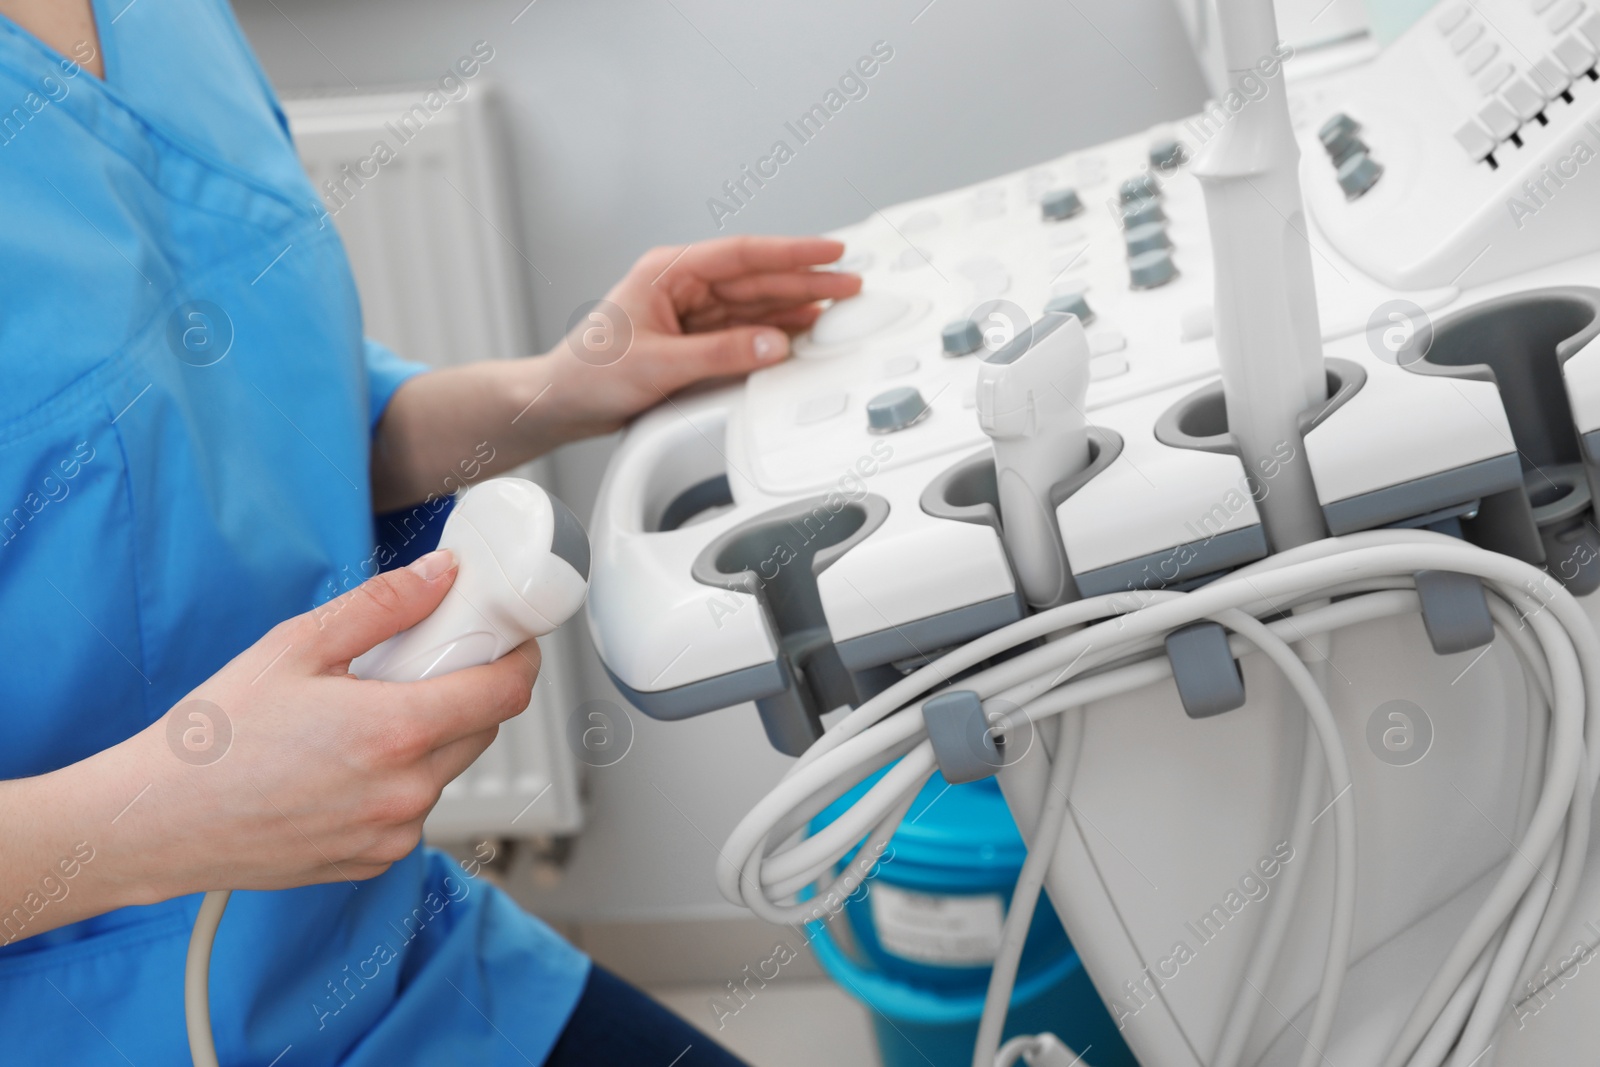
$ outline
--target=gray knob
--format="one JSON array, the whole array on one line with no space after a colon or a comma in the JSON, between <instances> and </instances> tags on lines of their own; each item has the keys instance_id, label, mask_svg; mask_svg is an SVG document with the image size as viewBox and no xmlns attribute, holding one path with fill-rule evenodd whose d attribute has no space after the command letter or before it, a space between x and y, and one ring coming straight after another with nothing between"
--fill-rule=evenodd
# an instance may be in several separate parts
<instances>
[{"instance_id":1,"label":"gray knob","mask_svg":"<svg viewBox=\"0 0 1600 1067\"><path fill-rule=\"evenodd\" d=\"M1042 215L1047 220L1061 220L1075 216L1083 210L1083 205L1075 189L1066 188L1047 193L1041 200Z\"/></svg>"},{"instance_id":2,"label":"gray knob","mask_svg":"<svg viewBox=\"0 0 1600 1067\"><path fill-rule=\"evenodd\" d=\"M1167 249L1157 249L1130 257L1128 262L1131 287L1135 289L1150 289L1166 284L1178 276L1178 271Z\"/></svg>"},{"instance_id":3,"label":"gray knob","mask_svg":"<svg viewBox=\"0 0 1600 1067\"><path fill-rule=\"evenodd\" d=\"M1337 180L1344 193L1347 200L1354 200L1362 196L1372 188L1383 174L1383 168L1367 152L1363 151L1350 157L1338 167Z\"/></svg>"},{"instance_id":4,"label":"gray knob","mask_svg":"<svg viewBox=\"0 0 1600 1067\"><path fill-rule=\"evenodd\" d=\"M1362 139L1353 135L1328 146L1328 152L1331 162L1337 168L1354 155L1368 151L1368 147Z\"/></svg>"},{"instance_id":5,"label":"gray knob","mask_svg":"<svg viewBox=\"0 0 1600 1067\"><path fill-rule=\"evenodd\" d=\"M915 387L903 386L880 393L867 402L868 432L880 434L889 433L904 429L921 420L929 411L927 403Z\"/></svg>"},{"instance_id":6,"label":"gray knob","mask_svg":"<svg viewBox=\"0 0 1600 1067\"><path fill-rule=\"evenodd\" d=\"M1365 145L1357 135L1361 128L1359 124L1342 112L1333 116L1319 128L1318 136L1335 167L1342 165L1347 159L1358 151L1365 150Z\"/></svg>"},{"instance_id":7,"label":"gray knob","mask_svg":"<svg viewBox=\"0 0 1600 1067\"><path fill-rule=\"evenodd\" d=\"M944 353L949 356L961 356L974 352L983 345L983 335L979 323L968 319L948 323L942 328L941 337Z\"/></svg>"},{"instance_id":8,"label":"gray knob","mask_svg":"<svg viewBox=\"0 0 1600 1067\"><path fill-rule=\"evenodd\" d=\"M1329 119L1319 128L1318 135L1320 141L1326 146L1337 140L1343 139L1352 136L1360 130L1360 124L1342 112L1336 114Z\"/></svg>"},{"instance_id":9,"label":"gray knob","mask_svg":"<svg viewBox=\"0 0 1600 1067\"><path fill-rule=\"evenodd\" d=\"M1070 293L1051 298L1045 306L1045 314L1074 314L1085 327L1089 325L1095 320L1095 314L1082 293Z\"/></svg>"},{"instance_id":10,"label":"gray knob","mask_svg":"<svg viewBox=\"0 0 1600 1067\"><path fill-rule=\"evenodd\" d=\"M1136 201L1126 206L1122 214L1122 221L1125 229L1131 230L1146 225L1164 223L1167 218L1159 202L1153 199L1145 199Z\"/></svg>"},{"instance_id":11,"label":"gray knob","mask_svg":"<svg viewBox=\"0 0 1600 1067\"><path fill-rule=\"evenodd\" d=\"M1149 158L1151 165L1162 171L1169 171L1178 167L1187 161L1186 153L1182 144L1176 138L1165 138L1153 142L1149 149Z\"/></svg>"},{"instance_id":12,"label":"gray knob","mask_svg":"<svg viewBox=\"0 0 1600 1067\"><path fill-rule=\"evenodd\" d=\"M1129 204L1139 200L1154 199L1160 195L1160 186L1153 175L1146 172L1126 180L1119 186L1119 197L1122 203Z\"/></svg>"},{"instance_id":13,"label":"gray knob","mask_svg":"<svg viewBox=\"0 0 1600 1067\"><path fill-rule=\"evenodd\" d=\"M1157 249L1169 249L1173 246L1163 223L1148 223L1128 229L1125 235L1127 252L1131 256Z\"/></svg>"}]
</instances>

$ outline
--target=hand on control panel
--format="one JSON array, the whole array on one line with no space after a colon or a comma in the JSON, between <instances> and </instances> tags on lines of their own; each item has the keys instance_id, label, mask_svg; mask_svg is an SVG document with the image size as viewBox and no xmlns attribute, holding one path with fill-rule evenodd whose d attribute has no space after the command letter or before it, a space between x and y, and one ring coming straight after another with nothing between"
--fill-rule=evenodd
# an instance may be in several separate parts
<instances>
[{"instance_id":1,"label":"hand on control panel","mask_svg":"<svg viewBox=\"0 0 1600 1067\"><path fill-rule=\"evenodd\" d=\"M609 432L681 388L706 378L743 374L787 357L790 337L811 328L822 312L819 301L848 299L860 291L861 279L855 274L814 269L838 261L845 246L835 239L741 236L711 240L686 246L657 248L643 255L553 354L557 359L561 402L569 407L562 418L582 422L589 433ZM603 330L610 349L586 359L584 341L588 330Z\"/></svg>"}]
</instances>

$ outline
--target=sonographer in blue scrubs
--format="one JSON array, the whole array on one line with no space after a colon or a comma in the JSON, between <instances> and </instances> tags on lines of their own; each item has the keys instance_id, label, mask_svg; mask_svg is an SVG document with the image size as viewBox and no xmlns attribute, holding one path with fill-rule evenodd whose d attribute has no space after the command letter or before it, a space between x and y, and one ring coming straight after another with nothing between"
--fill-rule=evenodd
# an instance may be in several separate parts
<instances>
[{"instance_id":1,"label":"sonographer in blue scrubs","mask_svg":"<svg viewBox=\"0 0 1600 1067\"><path fill-rule=\"evenodd\" d=\"M615 979L447 857L418 846L422 822L443 786L491 742L496 724L525 707L539 656L532 644L494 664L410 686L356 680L345 671L350 658L428 614L454 579L453 560L437 553L342 592L389 560L374 548L373 514L415 505L584 435L606 432L690 382L779 360L823 300L856 292L858 278L814 269L842 253L835 241L738 238L649 252L607 296L631 320L632 346L622 360L579 359L567 343L542 356L429 372L363 340L360 309L339 240L297 161L280 111L224 0L0 0L0 1051L3 1063L178 1065L187 1061L182 1000L184 949L202 890L236 888L217 942L210 989L218 1052L228 1067L426 1064L721 1064L732 1058Z\"/></svg>"}]
</instances>

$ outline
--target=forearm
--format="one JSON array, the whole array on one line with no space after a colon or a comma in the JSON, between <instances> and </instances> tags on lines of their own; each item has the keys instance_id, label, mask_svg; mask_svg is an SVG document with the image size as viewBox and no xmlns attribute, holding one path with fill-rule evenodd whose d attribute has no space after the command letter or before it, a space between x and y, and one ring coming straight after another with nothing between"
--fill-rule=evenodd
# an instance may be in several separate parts
<instances>
[{"instance_id":1,"label":"forearm","mask_svg":"<svg viewBox=\"0 0 1600 1067\"><path fill-rule=\"evenodd\" d=\"M486 361L435 370L410 378L394 393L374 435L371 470L374 511L382 513L455 492L469 482L511 469L591 431L558 381L557 356L547 355L527 359Z\"/></svg>"},{"instance_id":2,"label":"forearm","mask_svg":"<svg viewBox=\"0 0 1600 1067\"><path fill-rule=\"evenodd\" d=\"M153 902L174 895L159 878L159 863L152 863L149 845L138 840L147 826L137 810L155 783L137 781L125 753L113 749L62 769L34 777L0 782L0 944L7 944L128 905Z\"/></svg>"}]
</instances>

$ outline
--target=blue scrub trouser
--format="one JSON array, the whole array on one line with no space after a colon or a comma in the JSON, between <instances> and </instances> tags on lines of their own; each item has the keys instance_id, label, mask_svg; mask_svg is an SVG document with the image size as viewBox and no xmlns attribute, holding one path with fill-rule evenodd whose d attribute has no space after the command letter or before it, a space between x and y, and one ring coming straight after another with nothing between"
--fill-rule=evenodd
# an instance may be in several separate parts
<instances>
[{"instance_id":1,"label":"blue scrub trouser","mask_svg":"<svg viewBox=\"0 0 1600 1067\"><path fill-rule=\"evenodd\" d=\"M748 1067L710 1038L631 985L594 964L575 1010L545 1063L545 1067L735 1067Z\"/></svg>"}]
</instances>

